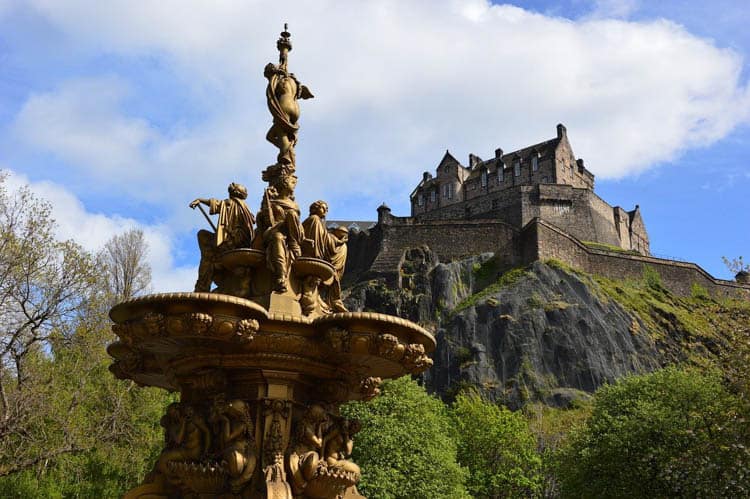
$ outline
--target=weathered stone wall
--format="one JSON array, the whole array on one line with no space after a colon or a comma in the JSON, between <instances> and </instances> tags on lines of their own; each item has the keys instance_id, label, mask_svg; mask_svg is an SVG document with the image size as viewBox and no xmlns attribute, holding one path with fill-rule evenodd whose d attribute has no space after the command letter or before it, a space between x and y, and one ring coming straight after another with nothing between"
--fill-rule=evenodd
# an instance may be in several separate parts
<instances>
[{"instance_id":1,"label":"weathered stone wall","mask_svg":"<svg viewBox=\"0 0 750 499\"><path fill-rule=\"evenodd\" d=\"M641 279L646 265L650 266L660 275L663 285L678 295L689 296L695 283L715 295L750 298L750 286L715 278L696 264L588 247L561 228L541 218L534 218L520 231L512 225L495 220L451 221L434 221L419 223L408 217L400 218L384 213L379 224L369 231L350 236L345 286L361 280L379 277L385 278L387 282L397 284L399 280L398 270L408 249L428 246L438 257L441 262L448 262L479 254L490 252L500 256L499 265L507 267L526 265L538 260L556 259L587 272L615 279Z\"/></svg>"},{"instance_id":2,"label":"weathered stone wall","mask_svg":"<svg viewBox=\"0 0 750 499\"><path fill-rule=\"evenodd\" d=\"M537 254L527 253L525 255L539 260L556 259L589 273L603 276L614 279L640 279L643 275L645 266L649 266L659 274L663 285L675 294L689 296L693 290L693 286L697 284L713 295L737 297L750 299L750 286L715 278L699 266L693 263L670 260L638 255L601 250L587 247L560 229L540 219L535 219L523 229L523 244L527 246L537 245Z\"/></svg>"},{"instance_id":3,"label":"weathered stone wall","mask_svg":"<svg viewBox=\"0 0 750 499\"><path fill-rule=\"evenodd\" d=\"M617 229L614 209L590 190L561 184L542 184L521 186L489 193L483 196L419 215L414 221L419 222L470 219L500 220L520 228L535 218L542 218L559 227L582 241L593 241L631 249L629 232L627 226L623 228L625 235L623 242Z\"/></svg>"},{"instance_id":4,"label":"weathered stone wall","mask_svg":"<svg viewBox=\"0 0 750 499\"><path fill-rule=\"evenodd\" d=\"M446 221L418 224L399 223L397 218L391 216L390 223L379 224L368 233L355 240L350 240L345 283L349 284L358 280L380 277L384 278L389 282L398 282L398 271L407 249L427 246L443 261L447 262L478 254L492 252L502 256L502 260L509 267L521 264L522 258L522 246L518 229L506 223L498 221Z\"/></svg>"}]
</instances>

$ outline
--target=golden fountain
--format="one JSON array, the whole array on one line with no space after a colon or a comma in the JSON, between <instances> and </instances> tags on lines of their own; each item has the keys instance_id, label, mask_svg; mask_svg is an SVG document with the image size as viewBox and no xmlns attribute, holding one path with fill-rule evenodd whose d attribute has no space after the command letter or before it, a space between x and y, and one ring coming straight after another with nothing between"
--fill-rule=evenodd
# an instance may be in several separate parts
<instances>
[{"instance_id":1,"label":"golden fountain","mask_svg":"<svg viewBox=\"0 0 750 499\"><path fill-rule=\"evenodd\" d=\"M328 207L324 201L315 201L303 222L293 194L297 182L294 148L298 138L299 100L314 97L286 67L292 46L286 26L277 43L280 63L265 66L268 107L274 120L265 138L280 150L276 162L261 173L267 184L256 219L246 205L247 190L240 184L231 183L227 200L197 198L189 206L202 210L215 230L198 232L201 258L195 292L153 294L126 301L113 307L110 313L118 340L107 348L114 361L110 369L118 378L180 392L180 402L169 405L161 421L165 434L165 447L143 483L125 494L125 498L219 497L224 498L362 498L356 488L361 469L349 459L359 422L341 417L338 407L345 401L375 398L382 379L420 373L433 364L428 355L435 349L435 338L421 326L400 318L376 313L347 311L341 299L341 280L346 259L346 228L327 229L325 219ZM215 227L208 214L219 215Z\"/></svg>"}]
</instances>

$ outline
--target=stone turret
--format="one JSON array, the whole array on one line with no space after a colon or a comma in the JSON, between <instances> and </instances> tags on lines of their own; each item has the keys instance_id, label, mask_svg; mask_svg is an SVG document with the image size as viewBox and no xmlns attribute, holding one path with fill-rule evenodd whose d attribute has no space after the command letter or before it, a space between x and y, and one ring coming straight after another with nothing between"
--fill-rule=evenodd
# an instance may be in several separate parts
<instances>
[{"instance_id":1,"label":"stone turret","mask_svg":"<svg viewBox=\"0 0 750 499\"><path fill-rule=\"evenodd\" d=\"M384 202L377 208L378 216L378 224L389 224L393 218L391 214L391 210Z\"/></svg>"}]
</instances>

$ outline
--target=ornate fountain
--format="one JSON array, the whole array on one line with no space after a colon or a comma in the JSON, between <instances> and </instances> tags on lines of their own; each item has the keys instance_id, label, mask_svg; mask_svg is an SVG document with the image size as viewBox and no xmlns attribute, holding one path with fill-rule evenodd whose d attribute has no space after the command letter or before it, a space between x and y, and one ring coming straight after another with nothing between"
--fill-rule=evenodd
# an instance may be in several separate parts
<instances>
[{"instance_id":1,"label":"ornate fountain","mask_svg":"<svg viewBox=\"0 0 750 499\"><path fill-rule=\"evenodd\" d=\"M202 210L215 230L198 232L201 259L195 292L147 295L118 304L109 311L118 340L107 348L114 361L110 369L118 378L180 392L180 402L170 405L161 420L166 443L152 470L142 484L125 494L125 498L219 497L226 498L362 498L356 488L361 469L350 460L354 435L359 429L359 422L341 417L338 408L345 401L370 399L378 395L381 379L423 372L433 364L428 355L435 349L435 339L426 329L404 319L376 313L347 311L341 299L341 280L346 259L346 228L326 228L327 203L316 200L304 222L294 198L299 108L298 100L314 97L287 68L287 59L292 47L286 26L277 43L279 63L266 65L267 101L274 122L265 137L280 150L276 162L261 173L267 184L256 219L245 203L247 191L242 185L231 183L227 200L197 198L189 206ZM216 227L207 215L219 215Z\"/></svg>"}]
</instances>

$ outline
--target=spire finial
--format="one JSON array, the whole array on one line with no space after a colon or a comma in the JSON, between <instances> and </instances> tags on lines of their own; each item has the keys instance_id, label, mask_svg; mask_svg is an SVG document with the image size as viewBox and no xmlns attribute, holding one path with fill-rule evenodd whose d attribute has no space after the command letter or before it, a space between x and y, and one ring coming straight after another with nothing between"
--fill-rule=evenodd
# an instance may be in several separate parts
<instances>
[{"instance_id":1,"label":"spire finial","mask_svg":"<svg viewBox=\"0 0 750 499\"><path fill-rule=\"evenodd\" d=\"M292 50L292 45L290 39L291 34L288 31L288 23L284 23L284 31L280 32L280 37L277 42L277 48L279 51L279 67L285 71L287 70L287 64L288 52Z\"/></svg>"}]
</instances>

